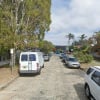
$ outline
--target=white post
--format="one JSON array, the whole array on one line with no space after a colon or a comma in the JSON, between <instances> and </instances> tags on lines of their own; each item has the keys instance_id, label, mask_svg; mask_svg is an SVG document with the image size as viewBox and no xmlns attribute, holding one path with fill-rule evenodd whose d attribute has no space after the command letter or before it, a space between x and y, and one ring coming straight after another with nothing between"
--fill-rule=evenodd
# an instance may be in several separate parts
<instances>
[{"instance_id":1,"label":"white post","mask_svg":"<svg viewBox=\"0 0 100 100\"><path fill-rule=\"evenodd\" d=\"M11 73L12 75L14 63L14 58L13 60L14 56L14 49L12 48L10 49L11 59Z\"/></svg>"}]
</instances>

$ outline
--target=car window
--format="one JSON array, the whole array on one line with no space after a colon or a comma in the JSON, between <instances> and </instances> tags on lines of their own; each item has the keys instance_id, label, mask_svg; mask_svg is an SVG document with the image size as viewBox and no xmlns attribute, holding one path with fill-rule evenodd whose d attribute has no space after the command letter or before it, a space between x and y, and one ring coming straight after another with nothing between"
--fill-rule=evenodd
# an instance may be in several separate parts
<instances>
[{"instance_id":1,"label":"car window","mask_svg":"<svg viewBox=\"0 0 100 100\"><path fill-rule=\"evenodd\" d=\"M95 71L92 76L93 77L91 77L94 82L100 86L100 72L96 71Z\"/></svg>"},{"instance_id":2,"label":"car window","mask_svg":"<svg viewBox=\"0 0 100 100\"><path fill-rule=\"evenodd\" d=\"M93 70L93 68L89 68L86 73L88 76Z\"/></svg>"},{"instance_id":3,"label":"car window","mask_svg":"<svg viewBox=\"0 0 100 100\"><path fill-rule=\"evenodd\" d=\"M74 62L78 60L75 58L69 58L68 60Z\"/></svg>"},{"instance_id":4,"label":"car window","mask_svg":"<svg viewBox=\"0 0 100 100\"><path fill-rule=\"evenodd\" d=\"M48 54L44 54L43 56L48 56Z\"/></svg>"},{"instance_id":5,"label":"car window","mask_svg":"<svg viewBox=\"0 0 100 100\"><path fill-rule=\"evenodd\" d=\"M21 57L21 61L28 61L28 55L27 54L23 54Z\"/></svg>"},{"instance_id":6,"label":"car window","mask_svg":"<svg viewBox=\"0 0 100 100\"><path fill-rule=\"evenodd\" d=\"M61 56L64 56L64 54L61 54Z\"/></svg>"},{"instance_id":7,"label":"car window","mask_svg":"<svg viewBox=\"0 0 100 100\"><path fill-rule=\"evenodd\" d=\"M36 61L36 55L34 54L29 54L29 61Z\"/></svg>"}]
</instances>

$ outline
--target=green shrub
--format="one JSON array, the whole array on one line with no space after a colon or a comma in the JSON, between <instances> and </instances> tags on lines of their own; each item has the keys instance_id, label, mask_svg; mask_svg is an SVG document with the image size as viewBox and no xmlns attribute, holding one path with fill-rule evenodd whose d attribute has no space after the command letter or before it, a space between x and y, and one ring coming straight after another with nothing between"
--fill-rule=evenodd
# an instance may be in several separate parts
<instances>
[{"instance_id":1,"label":"green shrub","mask_svg":"<svg viewBox=\"0 0 100 100\"><path fill-rule=\"evenodd\" d=\"M74 55L81 63L88 63L92 61L93 59L92 55L90 55L86 53L84 53L80 51L81 52L75 52Z\"/></svg>"}]
</instances>

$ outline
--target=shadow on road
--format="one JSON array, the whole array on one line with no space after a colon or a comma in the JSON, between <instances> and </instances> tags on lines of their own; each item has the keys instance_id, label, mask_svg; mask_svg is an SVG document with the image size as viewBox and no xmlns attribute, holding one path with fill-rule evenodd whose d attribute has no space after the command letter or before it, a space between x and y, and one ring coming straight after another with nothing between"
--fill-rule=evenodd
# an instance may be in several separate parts
<instances>
[{"instance_id":1,"label":"shadow on road","mask_svg":"<svg viewBox=\"0 0 100 100\"><path fill-rule=\"evenodd\" d=\"M84 88L84 84L80 83L76 84L75 83L74 87L76 91L78 96L79 96L80 100L88 100L85 94Z\"/></svg>"},{"instance_id":2,"label":"shadow on road","mask_svg":"<svg viewBox=\"0 0 100 100\"><path fill-rule=\"evenodd\" d=\"M39 75L37 74L33 74L27 73L29 74L20 74L20 77L35 77Z\"/></svg>"}]
</instances>

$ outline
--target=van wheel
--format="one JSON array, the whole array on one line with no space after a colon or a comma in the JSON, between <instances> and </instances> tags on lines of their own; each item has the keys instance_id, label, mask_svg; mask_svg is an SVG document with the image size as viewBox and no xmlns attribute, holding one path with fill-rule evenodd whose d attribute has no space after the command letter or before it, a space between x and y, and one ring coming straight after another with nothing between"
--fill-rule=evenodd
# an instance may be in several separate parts
<instances>
[{"instance_id":1,"label":"van wheel","mask_svg":"<svg viewBox=\"0 0 100 100\"><path fill-rule=\"evenodd\" d=\"M19 73L19 76L23 76L23 74L21 73Z\"/></svg>"}]
</instances>

